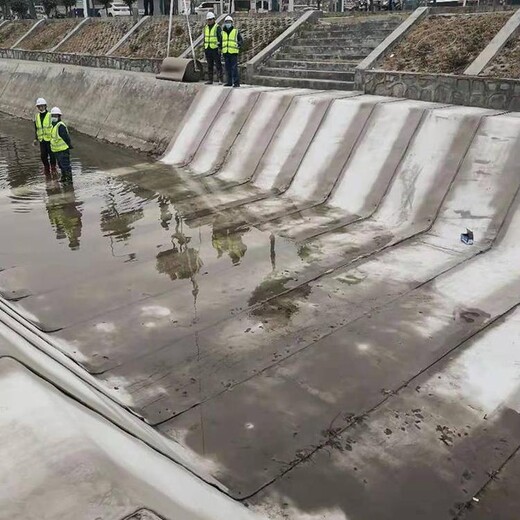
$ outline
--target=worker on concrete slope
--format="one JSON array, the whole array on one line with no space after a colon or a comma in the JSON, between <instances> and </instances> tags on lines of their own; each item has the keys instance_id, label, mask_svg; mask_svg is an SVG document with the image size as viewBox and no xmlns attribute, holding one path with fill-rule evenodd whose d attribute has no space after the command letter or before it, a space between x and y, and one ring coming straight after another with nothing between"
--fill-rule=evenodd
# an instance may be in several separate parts
<instances>
[{"instance_id":1,"label":"worker on concrete slope","mask_svg":"<svg viewBox=\"0 0 520 520\"><path fill-rule=\"evenodd\" d=\"M52 174L56 174L56 159L51 150L50 144L52 127L51 120L51 115L47 109L47 104L46 100L42 98L38 98L36 104L37 112L35 116L35 145L40 145L40 154L44 169L44 173L46 177L50 177Z\"/></svg>"},{"instance_id":2,"label":"worker on concrete slope","mask_svg":"<svg viewBox=\"0 0 520 520\"><path fill-rule=\"evenodd\" d=\"M207 22L204 28L204 45L205 55L208 67L208 80L206 84L213 84L214 70L216 67L220 83L223 83L223 71L220 52L220 49L222 45L222 28L216 23L215 14L212 12L208 12L206 17Z\"/></svg>"},{"instance_id":3,"label":"worker on concrete slope","mask_svg":"<svg viewBox=\"0 0 520 520\"><path fill-rule=\"evenodd\" d=\"M65 124L62 120L62 111L57 107L53 107L51 110L51 120L52 124L51 137L51 150L55 155L61 171L61 175L60 182L67 183L72 182L72 173L70 161L70 150L72 146L68 130Z\"/></svg>"},{"instance_id":4,"label":"worker on concrete slope","mask_svg":"<svg viewBox=\"0 0 520 520\"><path fill-rule=\"evenodd\" d=\"M226 86L240 87L238 64L238 59L239 51L243 44L243 39L240 33L234 26L233 18L228 15L225 19L222 34L222 53L224 57L226 70L227 81Z\"/></svg>"}]
</instances>

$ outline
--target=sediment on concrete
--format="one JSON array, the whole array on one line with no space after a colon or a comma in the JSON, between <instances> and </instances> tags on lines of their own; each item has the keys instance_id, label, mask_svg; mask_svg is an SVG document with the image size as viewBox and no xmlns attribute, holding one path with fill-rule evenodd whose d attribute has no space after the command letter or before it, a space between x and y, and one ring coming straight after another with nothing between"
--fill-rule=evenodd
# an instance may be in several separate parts
<instances>
[{"instance_id":1,"label":"sediment on concrete","mask_svg":"<svg viewBox=\"0 0 520 520\"><path fill-rule=\"evenodd\" d=\"M162 153L176 133L182 120L199 88L197 85L158 80L150 74L44 63L0 59L0 111L25 118L33 118L35 98L44 96L50 104L59 106L64 113L65 120L75 129L89 135L114 143L157 154Z\"/></svg>"}]
</instances>

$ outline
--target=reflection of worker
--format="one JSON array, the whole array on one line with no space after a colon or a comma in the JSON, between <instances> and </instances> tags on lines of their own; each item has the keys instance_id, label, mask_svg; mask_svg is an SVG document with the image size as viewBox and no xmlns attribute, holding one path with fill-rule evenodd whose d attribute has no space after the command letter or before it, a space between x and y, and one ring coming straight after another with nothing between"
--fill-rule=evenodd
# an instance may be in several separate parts
<instances>
[{"instance_id":1,"label":"reflection of worker","mask_svg":"<svg viewBox=\"0 0 520 520\"><path fill-rule=\"evenodd\" d=\"M204 29L204 45L205 53L208 69L208 80L206 84L212 84L213 82L214 69L216 67L220 83L223 83L223 72L221 58L219 49L222 45L222 29L216 22L214 12L208 12L206 17L207 23Z\"/></svg>"},{"instance_id":2,"label":"reflection of worker","mask_svg":"<svg viewBox=\"0 0 520 520\"><path fill-rule=\"evenodd\" d=\"M62 116L62 111L57 107L53 107L51 111L52 130L51 131L51 150L55 155L61 171L60 182L72 182L72 171L70 161L70 150L72 146L68 130L64 122L61 120Z\"/></svg>"},{"instance_id":3,"label":"reflection of worker","mask_svg":"<svg viewBox=\"0 0 520 520\"><path fill-rule=\"evenodd\" d=\"M222 52L225 62L227 82L224 86L240 87L238 64L238 55L243 43L243 39L240 33L234 26L232 17L228 15L225 19L224 26L222 32Z\"/></svg>"},{"instance_id":4,"label":"reflection of worker","mask_svg":"<svg viewBox=\"0 0 520 520\"><path fill-rule=\"evenodd\" d=\"M50 147L52 125L51 122L51 115L47 110L47 102L42 98L38 98L36 102L36 107L38 111L35 116L35 129L36 135L35 144L40 146L40 154L44 169L44 173L46 177L50 177L51 173L56 173L56 159Z\"/></svg>"},{"instance_id":5,"label":"reflection of worker","mask_svg":"<svg viewBox=\"0 0 520 520\"><path fill-rule=\"evenodd\" d=\"M220 227L213 225L212 241L212 245L217 252L219 259L225 251L226 252L234 265L238 265L245 254L247 250L247 248L242 239L245 233L249 231L247 227L239 229L232 229L224 227Z\"/></svg>"},{"instance_id":6,"label":"reflection of worker","mask_svg":"<svg viewBox=\"0 0 520 520\"><path fill-rule=\"evenodd\" d=\"M71 250L77 250L80 246L80 240L82 229L82 214L79 208L83 203L76 200L76 196L72 184L67 184L62 187L57 181L49 181L46 188L47 196L46 207L50 223L54 229L58 240L68 239L68 245Z\"/></svg>"}]
</instances>

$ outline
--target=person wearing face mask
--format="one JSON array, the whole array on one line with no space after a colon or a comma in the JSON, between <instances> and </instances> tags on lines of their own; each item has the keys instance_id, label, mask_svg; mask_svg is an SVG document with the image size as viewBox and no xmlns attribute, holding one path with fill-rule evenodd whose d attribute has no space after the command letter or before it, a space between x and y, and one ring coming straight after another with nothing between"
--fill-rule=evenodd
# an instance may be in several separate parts
<instances>
[{"instance_id":1,"label":"person wearing face mask","mask_svg":"<svg viewBox=\"0 0 520 520\"><path fill-rule=\"evenodd\" d=\"M40 145L40 155L44 168L44 173L47 178L52 174L56 174L56 159L53 153L52 153L50 144L52 127L51 120L51 115L47 110L47 102L42 98L38 98L36 102L36 107L38 111L35 116L35 145Z\"/></svg>"},{"instance_id":2,"label":"person wearing face mask","mask_svg":"<svg viewBox=\"0 0 520 520\"><path fill-rule=\"evenodd\" d=\"M206 84L212 84L213 82L214 69L216 67L220 83L223 83L223 72L220 53L219 49L222 45L222 29L216 22L214 13L208 12L206 17L207 23L204 28L204 48L208 69L208 80Z\"/></svg>"},{"instance_id":3,"label":"person wearing face mask","mask_svg":"<svg viewBox=\"0 0 520 520\"><path fill-rule=\"evenodd\" d=\"M227 82L225 86L232 87L240 87L238 64L238 57L239 51L243 44L243 39L238 30L234 27L233 18L228 15L225 19L222 34L222 53L224 57L226 70Z\"/></svg>"},{"instance_id":4,"label":"person wearing face mask","mask_svg":"<svg viewBox=\"0 0 520 520\"><path fill-rule=\"evenodd\" d=\"M62 111L57 107L53 107L51 110L51 120L52 124L51 137L51 151L55 154L61 173L60 182L67 183L72 183L72 171L70 161L70 149L73 149L68 130L65 124L62 120Z\"/></svg>"}]
</instances>

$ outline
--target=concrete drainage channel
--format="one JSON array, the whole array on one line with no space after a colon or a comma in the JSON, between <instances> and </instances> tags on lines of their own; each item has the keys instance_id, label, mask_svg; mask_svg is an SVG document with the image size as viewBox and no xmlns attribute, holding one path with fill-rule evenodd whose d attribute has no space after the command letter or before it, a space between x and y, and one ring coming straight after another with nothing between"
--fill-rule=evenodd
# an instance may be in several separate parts
<instances>
[{"instance_id":1,"label":"concrete drainage channel","mask_svg":"<svg viewBox=\"0 0 520 520\"><path fill-rule=\"evenodd\" d=\"M205 482L194 474L204 475L204 468L193 466L193 458L186 455L180 447L163 438L100 391L98 385L83 374L39 333L0 301L0 403L3 471L9 472L10 500L2 505L4 518L90 518L137 520L240 518L256 518L252 513L225 496L211 477ZM31 497L40 496L45 506L36 497L21 501L16 499L25 492ZM108 493L111 499L106 503L103 499Z\"/></svg>"},{"instance_id":2,"label":"concrete drainage channel","mask_svg":"<svg viewBox=\"0 0 520 520\"><path fill-rule=\"evenodd\" d=\"M478 518L478 505L493 475L515 459L520 442L518 405L518 278L520 118L516 113L434 104L348 92L319 92L300 89L245 88L231 91L214 87L191 93L192 104L168 131L171 141L160 162L120 158L117 166L88 165L79 145L74 193L46 191L42 209L13 213L8 195L0 199L3 226L19 224L1 258L0 286L10 305L3 307L12 325L35 341L51 338L38 346L46 355L20 341L5 347L6 370L41 395L41 378L68 384L67 394L87 400L121 428L265 516L288 518L433 519ZM82 217L82 243L66 255L55 256L55 237L42 238L41 218L61 223L64 216ZM245 518L253 513L196 479L191 501L207 506L210 517ZM192 518L171 513L158 481L149 495L118 510L116 520L146 508L165 518ZM20 203L27 192L38 201L41 179L17 189L12 181L4 190ZM37 243L54 265L30 262L26 243ZM155 454L186 479L196 478ZM474 233L473 245L460 241L468 228ZM129 478L134 489L143 490L143 480ZM135 460L118 451L112 460ZM192 499L205 492L211 500ZM68 234L77 239L79 224ZM6 153L19 145L5 144Z\"/></svg>"}]
</instances>

